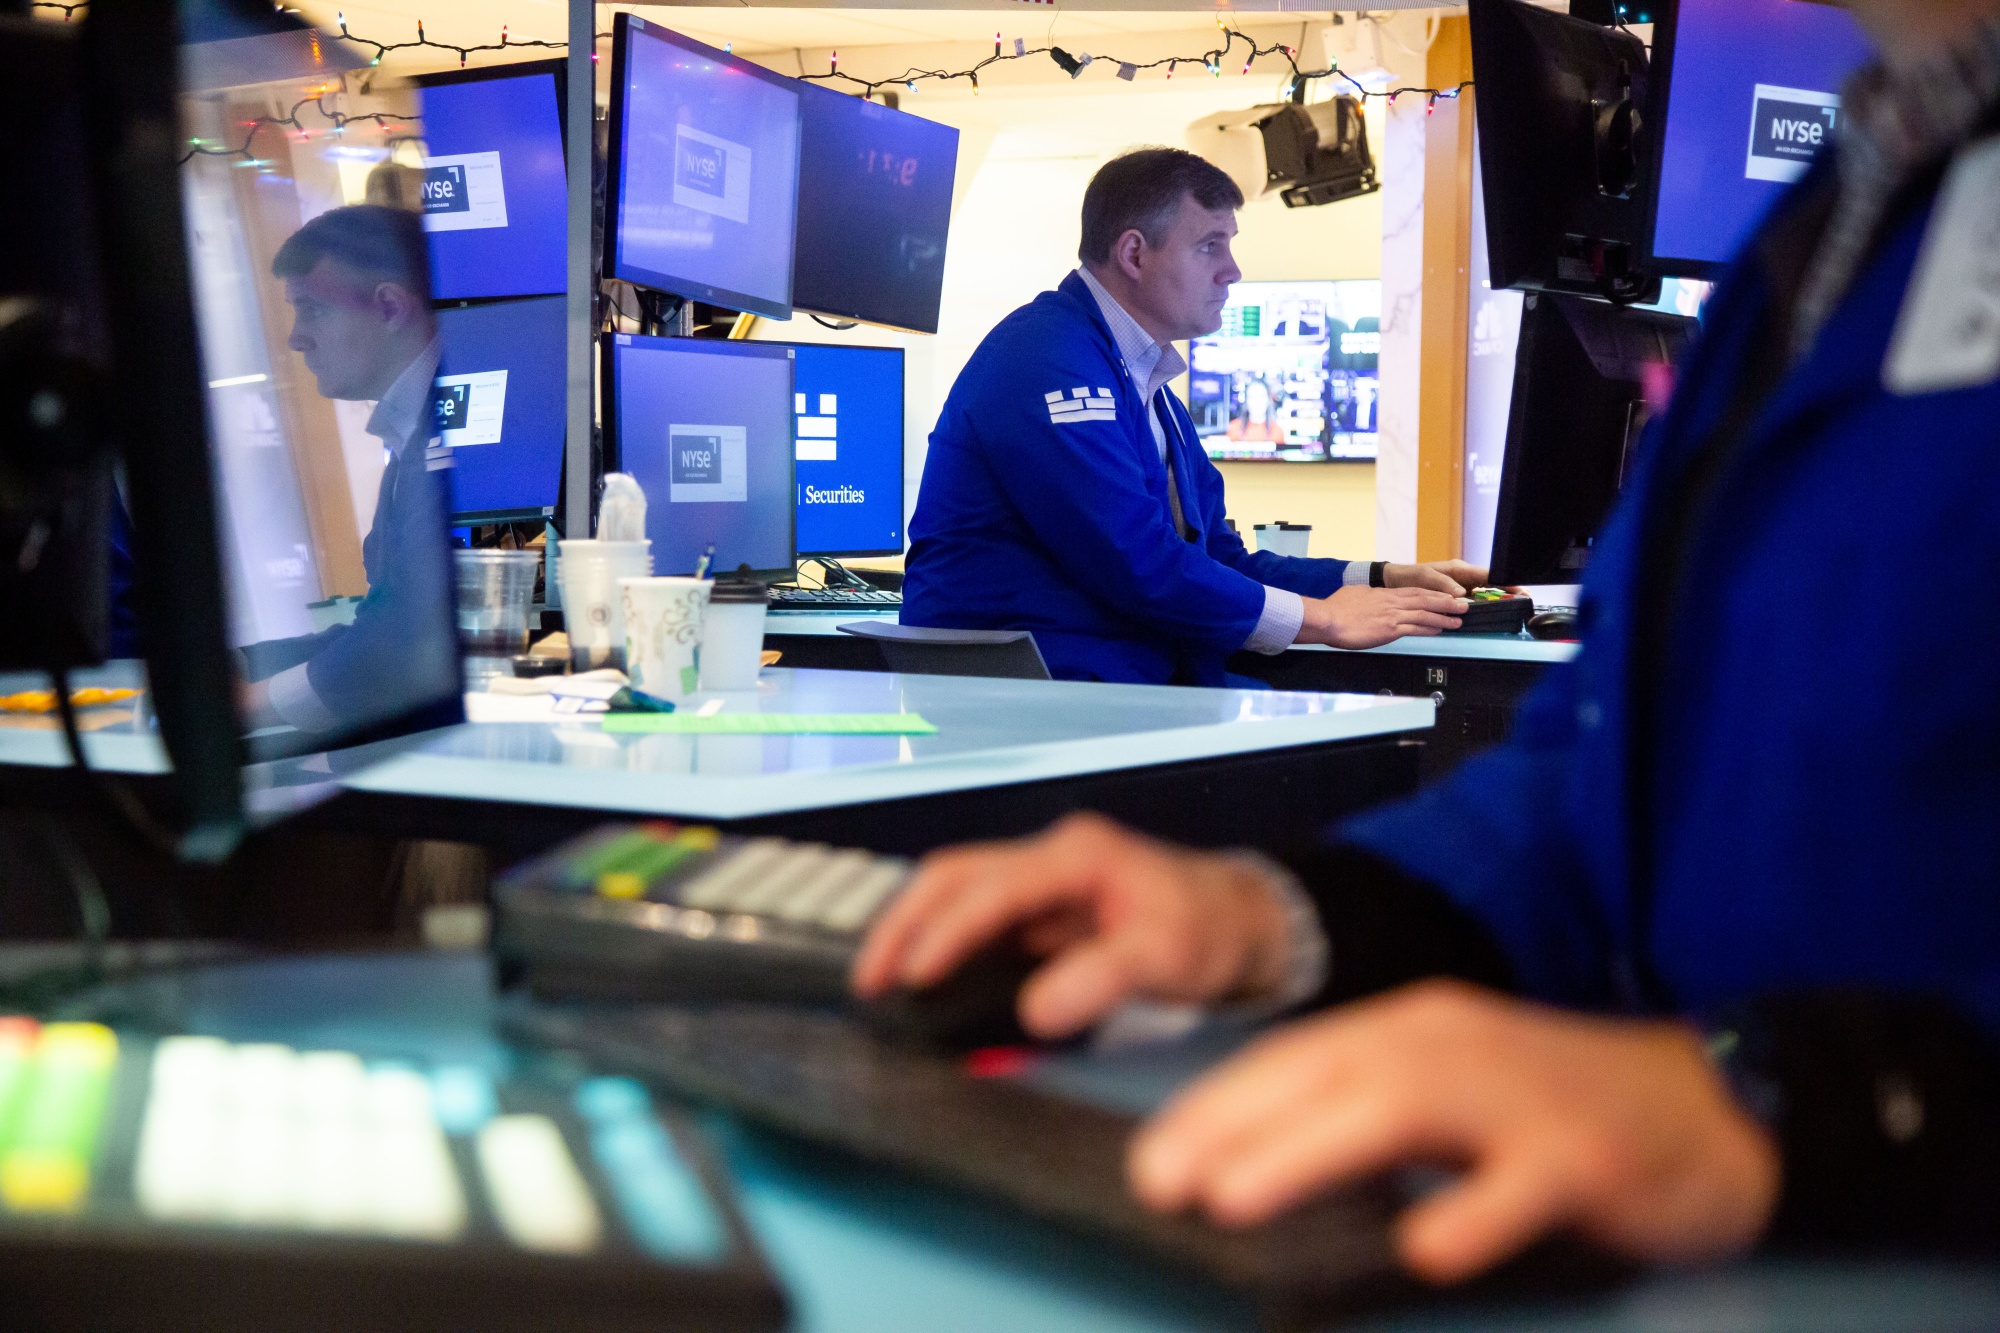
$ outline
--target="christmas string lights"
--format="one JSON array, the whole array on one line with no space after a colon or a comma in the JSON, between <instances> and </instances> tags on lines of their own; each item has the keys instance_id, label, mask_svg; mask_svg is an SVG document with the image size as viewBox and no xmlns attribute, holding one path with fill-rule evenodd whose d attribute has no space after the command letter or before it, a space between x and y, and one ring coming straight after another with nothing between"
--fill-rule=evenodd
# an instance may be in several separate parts
<instances>
[{"instance_id":1,"label":"christmas string lights","mask_svg":"<svg viewBox=\"0 0 2000 1333\"><path fill-rule=\"evenodd\" d=\"M1405 86L1371 90L1332 63L1321 69L1303 69L1298 62L1298 49L1286 43L1262 45L1218 16L1217 25L1224 44L1199 56L1167 57L1148 62L1134 62L1067 51L1051 44L1032 48L1017 37L1007 51L1002 34L996 32L994 52L965 70L911 69L882 79L866 79L839 68L837 51L830 52L827 72L798 76L809 82L835 81L856 87L871 101L879 90L898 86L915 93L919 81L950 82L963 79L978 93L980 72L997 63L1046 56L1074 80L1099 59L1114 70L1113 77L1131 83L1139 72L1163 68L1169 81L1181 64L1197 66L1218 79L1239 40L1249 49L1239 72L1248 76L1256 59L1280 55L1290 68L1292 92L1313 81L1330 78L1341 79L1358 99L1378 98L1392 103L1406 95L1426 98L1426 114L1433 113L1439 100L1457 99L1474 82L1470 79L1448 88ZM359 46L373 48L372 68L391 52L427 48L453 53L463 68L472 54L530 49L565 50L567 42L513 38L504 24L498 42L464 45L431 39L418 19L416 40L386 43L352 33L342 12L336 19L341 37ZM33 7L61 11L65 20L87 7L88 0L33 0ZM337 128L349 120L325 109L322 100L308 98L298 106L316 102ZM300 128L289 118L267 118L271 124ZM197 152L220 152L225 150L198 147ZM596 33L599 42L612 34ZM288 14L300 11L279 5ZM356 120L378 119L360 115Z\"/></svg>"},{"instance_id":2,"label":"christmas string lights","mask_svg":"<svg viewBox=\"0 0 2000 1333\"><path fill-rule=\"evenodd\" d=\"M326 106L326 97L335 90L333 86L327 86L295 103L284 117L265 115L242 123L245 130L242 144L237 146L196 137L190 140L190 149L179 159L183 165L197 156L240 156L253 165L259 162L252 150L256 136L266 128L295 129L303 134L309 129L299 118L300 111L311 105L327 122L337 136L350 124L366 121L385 128L392 122L413 122L422 117L379 112L350 115Z\"/></svg>"}]
</instances>

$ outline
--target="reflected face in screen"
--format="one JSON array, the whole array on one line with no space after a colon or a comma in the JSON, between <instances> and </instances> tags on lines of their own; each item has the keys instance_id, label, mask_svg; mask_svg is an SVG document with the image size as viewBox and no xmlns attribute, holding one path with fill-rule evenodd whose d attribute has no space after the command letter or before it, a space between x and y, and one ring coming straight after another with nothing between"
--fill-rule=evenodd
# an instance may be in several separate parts
<instances>
[{"instance_id":1,"label":"reflected face in screen","mask_svg":"<svg viewBox=\"0 0 2000 1333\"><path fill-rule=\"evenodd\" d=\"M321 258L306 274L284 278L285 296L293 311L293 326L286 345L301 354L322 395L330 400L378 400L428 342L432 332L428 302L397 283L373 280L332 258Z\"/></svg>"}]
</instances>

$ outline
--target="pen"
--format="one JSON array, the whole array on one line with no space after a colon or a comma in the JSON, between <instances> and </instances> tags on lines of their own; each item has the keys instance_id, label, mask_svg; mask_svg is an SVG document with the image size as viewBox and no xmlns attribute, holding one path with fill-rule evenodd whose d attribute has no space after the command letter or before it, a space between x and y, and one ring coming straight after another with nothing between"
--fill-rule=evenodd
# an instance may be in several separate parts
<instances>
[{"instance_id":1,"label":"pen","mask_svg":"<svg viewBox=\"0 0 2000 1333\"><path fill-rule=\"evenodd\" d=\"M699 558L694 571L694 577L698 579L705 578L711 565L715 548L714 544L710 543Z\"/></svg>"}]
</instances>

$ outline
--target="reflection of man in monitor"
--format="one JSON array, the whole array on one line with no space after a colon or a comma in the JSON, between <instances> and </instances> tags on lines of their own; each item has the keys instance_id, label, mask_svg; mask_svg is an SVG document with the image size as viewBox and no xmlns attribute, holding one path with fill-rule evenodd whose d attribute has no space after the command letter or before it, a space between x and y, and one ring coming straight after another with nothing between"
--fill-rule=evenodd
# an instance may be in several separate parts
<instances>
[{"instance_id":1,"label":"reflection of man in monitor","mask_svg":"<svg viewBox=\"0 0 2000 1333\"><path fill-rule=\"evenodd\" d=\"M301 355L323 397L375 403L365 429L382 442L387 458L362 556L369 589L352 622L312 635L251 645L245 650L246 700L253 724L285 723L313 733L347 732L388 720L454 689L446 498L439 473L450 466L449 453L437 440L432 391L441 353L431 306L426 238L416 214L373 204L337 208L312 219L279 248L271 266L294 313L288 346Z\"/></svg>"}]
</instances>

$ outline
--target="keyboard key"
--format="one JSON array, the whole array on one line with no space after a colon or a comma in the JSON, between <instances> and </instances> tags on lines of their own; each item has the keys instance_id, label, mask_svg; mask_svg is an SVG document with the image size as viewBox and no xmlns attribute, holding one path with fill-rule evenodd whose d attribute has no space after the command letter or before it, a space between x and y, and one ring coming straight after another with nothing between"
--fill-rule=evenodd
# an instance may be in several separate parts
<instances>
[{"instance_id":1,"label":"keyboard key","mask_svg":"<svg viewBox=\"0 0 2000 1333\"><path fill-rule=\"evenodd\" d=\"M480 1129L475 1140L486 1191L501 1229L521 1248L554 1253L585 1254L598 1247L603 1229L598 1210L555 1122L544 1116L516 1114L497 1117Z\"/></svg>"}]
</instances>

